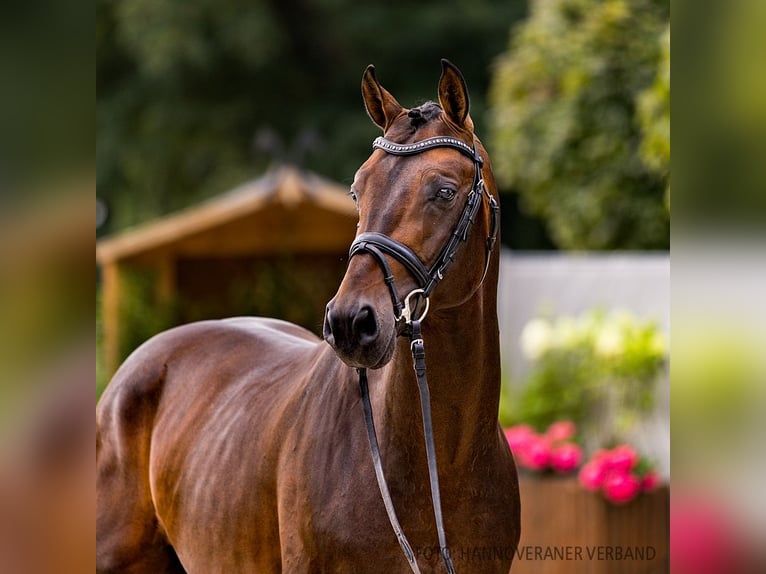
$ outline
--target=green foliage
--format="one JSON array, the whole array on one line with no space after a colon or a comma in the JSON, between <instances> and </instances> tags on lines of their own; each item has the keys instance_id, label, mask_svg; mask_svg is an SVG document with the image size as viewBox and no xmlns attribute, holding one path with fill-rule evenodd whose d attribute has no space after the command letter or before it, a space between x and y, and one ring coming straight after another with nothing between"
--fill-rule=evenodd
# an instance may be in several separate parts
<instances>
[{"instance_id":1,"label":"green foliage","mask_svg":"<svg viewBox=\"0 0 766 574\"><path fill-rule=\"evenodd\" d=\"M644 164L640 150L653 162L664 142L659 140L669 131L668 125L651 125L651 143L642 144L641 120L662 123L661 99L651 103L651 97L642 95L657 77L657 92L663 91L664 67L658 78L657 69L662 54L659 39L669 22L668 2L657 0L534 0L529 19L514 31L510 49L498 62L490 95L493 117L493 159L498 181L520 193L525 209L544 218L557 245L569 249L667 248L669 244L668 215L662 201L667 182L667 170ZM637 108L642 97L646 109L640 118Z\"/></svg>"},{"instance_id":2,"label":"green foliage","mask_svg":"<svg viewBox=\"0 0 766 574\"><path fill-rule=\"evenodd\" d=\"M661 44L661 58L655 79L652 85L639 95L638 108L642 137L640 152L644 163L667 182L667 202L669 207L670 142L670 26L668 25L660 40Z\"/></svg>"},{"instance_id":3,"label":"green foliage","mask_svg":"<svg viewBox=\"0 0 766 574\"><path fill-rule=\"evenodd\" d=\"M534 319L525 326L521 338L522 349L527 357L535 363L520 396L506 399L514 404L507 422L529 424L542 431L555 421L568 420L575 422L589 439L600 446L619 441L653 407L654 387L666 358L666 342L655 323L641 321L626 311L603 312L594 310L579 317L560 317L555 320Z\"/></svg>"},{"instance_id":4,"label":"green foliage","mask_svg":"<svg viewBox=\"0 0 766 574\"><path fill-rule=\"evenodd\" d=\"M734 444L750 431L749 427L756 418L760 419L764 395L762 370L764 341L762 333L733 319L702 317L686 317L674 341L674 365L671 375L671 399L674 421L678 421L677 433L686 445L699 441L703 444Z\"/></svg>"},{"instance_id":5,"label":"green foliage","mask_svg":"<svg viewBox=\"0 0 766 574\"><path fill-rule=\"evenodd\" d=\"M415 105L436 96L440 57L449 58L463 70L473 95L472 114L480 131L484 129L484 93L489 82L488 63L505 45L509 25L523 14L524 2L500 0L425 0L414 4L403 0L377 0L361 3L350 0L134 0L119 2L97 0L96 20L97 65L98 195L110 203L113 230L192 204L263 172L272 160L295 161L330 178L350 182L355 170L367 157L377 129L367 118L361 101L360 82L365 66L374 62L384 85L405 105Z\"/></svg>"},{"instance_id":6,"label":"green foliage","mask_svg":"<svg viewBox=\"0 0 766 574\"><path fill-rule=\"evenodd\" d=\"M163 302L159 300L156 291L156 279L153 272L146 270L130 270L122 269L120 273L120 331L119 335L120 349L118 350L120 361L124 360L129 354L149 338L175 324L176 304L172 302Z\"/></svg>"},{"instance_id":7,"label":"green foliage","mask_svg":"<svg viewBox=\"0 0 766 574\"><path fill-rule=\"evenodd\" d=\"M716 235L739 238L761 237L766 223L766 108L766 75L763 70L766 59L766 36L763 32L766 19L766 2L746 0L721 3L708 3L705 10L698 10L696 3L678 3L674 17L685 24L683 40L677 43L675 77L679 78L678 87L683 89L674 106L676 125L685 128L676 130L677 152L673 163L681 167L674 172L673 200L678 207L676 223L684 226L684 233L692 231L701 238Z\"/></svg>"},{"instance_id":8,"label":"green foliage","mask_svg":"<svg viewBox=\"0 0 766 574\"><path fill-rule=\"evenodd\" d=\"M585 348L573 348L565 352L553 350L547 359L540 362L539 366L533 371L518 402L515 418L534 427L538 431L542 432L553 422L560 420L572 420L580 426L587 416L587 405L594 400L591 375L593 365L588 361L589 355Z\"/></svg>"}]
</instances>

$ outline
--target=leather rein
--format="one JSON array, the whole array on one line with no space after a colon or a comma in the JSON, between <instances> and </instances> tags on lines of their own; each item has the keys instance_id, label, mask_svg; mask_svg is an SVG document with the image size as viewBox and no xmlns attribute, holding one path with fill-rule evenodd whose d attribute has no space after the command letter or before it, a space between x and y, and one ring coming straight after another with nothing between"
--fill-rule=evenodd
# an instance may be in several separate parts
<instances>
[{"instance_id":1,"label":"leather rein","mask_svg":"<svg viewBox=\"0 0 766 574\"><path fill-rule=\"evenodd\" d=\"M349 259L363 253L371 254L380 266L390 293L397 323L403 327L399 333L409 335L414 367L419 391L432 499L441 557L448 574L455 574L444 530L437 465L431 417L430 396L426 375L425 352L421 331L421 323L425 318L429 308L429 296L454 261L458 249L466 240L484 199L487 198L491 218L489 235L486 243L485 264L482 283L488 271L491 252L496 241L499 207L495 199L486 189L481 173L483 162L476 145L472 147L456 138L441 135L410 144L398 144L381 137L374 139L373 148L398 156L411 156L436 148L453 148L467 156L474 162L475 172L473 182L461 215L450 237L431 266L427 267L411 248L381 233L365 232L356 237L350 248ZM366 427L378 485L390 523L413 573L421 574L415 555L399 523L384 474L371 406L366 368L357 368ZM407 269L419 286L401 300L396 289L395 280L385 256L393 257Z\"/></svg>"}]
</instances>

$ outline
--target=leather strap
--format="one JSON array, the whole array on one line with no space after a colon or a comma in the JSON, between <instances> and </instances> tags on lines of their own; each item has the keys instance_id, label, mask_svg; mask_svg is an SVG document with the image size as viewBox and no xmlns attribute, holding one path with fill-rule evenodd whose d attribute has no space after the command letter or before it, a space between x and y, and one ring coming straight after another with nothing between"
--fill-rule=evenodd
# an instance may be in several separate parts
<instances>
[{"instance_id":1,"label":"leather strap","mask_svg":"<svg viewBox=\"0 0 766 574\"><path fill-rule=\"evenodd\" d=\"M442 560L448 574L456 574L449 552L444 527L431 413L430 394L426 375L425 352L420 325L428 310L428 297L454 261L459 246L466 241L484 197L488 198L490 213L490 230L486 245L486 259L482 282L486 276L497 233L497 220L499 208L494 198L486 190L481 174L483 161L476 146L472 147L461 140L445 136L431 138L410 144L398 144L379 136L373 143L373 147L397 156L411 156L438 147L450 147L473 159L475 168L474 180L458 223L430 269L421 260L409 247L381 233L367 232L360 234L351 245L349 258L361 253L369 253L378 261L389 289L397 320L404 319L410 339L410 344L419 393L433 509ZM359 382L367 434L379 489L393 530L412 571L416 574L420 572L413 551L400 526L385 478L372 414L366 369L358 368ZM386 254L400 262L416 280L420 288L410 293L403 304L397 292L393 275L386 260ZM425 299L425 308L416 319L411 316L410 300L417 293Z\"/></svg>"},{"instance_id":2,"label":"leather strap","mask_svg":"<svg viewBox=\"0 0 766 574\"><path fill-rule=\"evenodd\" d=\"M372 245L377 247L384 252L398 260L414 277L421 287L425 286L430 279L430 272L426 267L410 248L396 240L378 232L366 232L358 235L352 244L349 256L352 257L358 253L368 251L368 246Z\"/></svg>"},{"instance_id":3,"label":"leather strap","mask_svg":"<svg viewBox=\"0 0 766 574\"><path fill-rule=\"evenodd\" d=\"M384 249L387 253L391 254L383 245L383 243L376 242L372 244L369 242L354 242L351 249L350 258L358 251L363 251L374 256L383 271L384 277L384 281L388 287L396 317L400 317L404 306L398 295L394 276L382 252ZM374 234L379 235L389 241L394 241L380 234Z\"/></svg>"},{"instance_id":4,"label":"leather strap","mask_svg":"<svg viewBox=\"0 0 766 574\"><path fill-rule=\"evenodd\" d=\"M388 517L401 548L414 574L421 574L411 547L400 525L384 475L379 446L375 429L369 393L366 369L358 367L359 382L367 434L374 465L377 482Z\"/></svg>"},{"instance_id":5,"label":"leather strap","mask_svg":"<svg viewBox=\"0 0 766 574\"><path fill-rule=\"evenodd\" d=\"M498 205L494 198L487 192L481 174L483 160L476 146L472 147L457 138L442 136L425 139L411 144L398 144L379 136L373 143L373 148L382 150L392 155L405 156L415 155L434 148L445 147L453 148L474 160L475 171L473 183L460 218L449 239L429 269L409 247L383 234L375 232L366 232L359 235L351 245L349 257L360 253L371 252L369 248L373 246L398 260L416 280L425 297L429 296L453 262L460 244L466 241L484 197L488 198L490 210L490 233L487 240L483 280L488 270L491 252L495 242L497 230ZM399 302L398 294L391 297Z\"/></svg>"},{"instance_id":6,"label":"leather strap","mask_svg":"<svg viewBox=\"0 0 766 574\"><path fill-rule=\"evenodd\" d=\"M413 365L416 375L419 392L427 458L430 484L434 514L437 529L437 533L442 559L448 574L455 574L455 570L450 557L446 539L443 521L437 463L433 434L429 388L426 376L425 351L420 326L420 320L413 320L411 324L411 350L413 357Z\"/></svg>"},{"instance_id":7,"label":"leather strap","mask_svg":"<svg viewBox=\"0 0 766 574\"><path fill-rule=\"evenodd\" d=\"M399 144L391 141L383 137L377 137L373 142L373 148L382 150L393 155L398 155L402 156L415 155L427 150L440 147L451 147L463 153L480 165L483 165L483 160L478 151L459 139L447 136L439 136L425 139L411 144Z\"/></svg>"},{"instance_id":8,"label":"leather strap","mask_svg":"<svg viewBox=\"0 0 766 574\"><path fill-rule=\"evenodd\" d=\"M432 503L441 557L448 574L455 574L455 569L450 556L445 533L441 502L439 481L431 412L430 393L426 375L425 352L419 319L411 321L410 344L420 400ZM392 527L405 557L414 573L419 574L419 569L412 549L400 525L387 484L382 466L382 461L376 434L370 400L366 368L357 368L367 434L379 489Z\"/></svg>"}]
</instances>

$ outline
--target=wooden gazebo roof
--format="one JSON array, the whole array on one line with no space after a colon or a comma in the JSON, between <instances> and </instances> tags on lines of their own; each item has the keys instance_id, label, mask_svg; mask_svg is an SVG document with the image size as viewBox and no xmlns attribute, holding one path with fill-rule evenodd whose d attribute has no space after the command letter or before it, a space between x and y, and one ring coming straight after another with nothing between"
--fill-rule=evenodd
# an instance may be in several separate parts
<instances>
[{"instance_id":1,"label":"wooden gazebo roof","mask_svg":"<svg viewBox=\"0 0 766 574\"><path fill-rule=\"evenodd\" d=\"M169 255L194 257L275 254L287 252L318 253L346 250L353 236L353 222L357 216L353 203L347 196L347 188L313 174L290 167L281 167L273 170L261 177L191 208L103 239L97 243L96 258L101 265L119 262L151 262Z\"/></svg>"}]
</instances>

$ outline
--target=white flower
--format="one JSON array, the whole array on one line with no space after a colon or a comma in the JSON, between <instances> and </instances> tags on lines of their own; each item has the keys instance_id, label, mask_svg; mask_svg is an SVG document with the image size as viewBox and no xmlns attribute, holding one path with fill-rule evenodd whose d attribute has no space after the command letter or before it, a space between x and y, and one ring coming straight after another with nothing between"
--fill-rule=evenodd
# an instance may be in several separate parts
<instances>
[{"instance_id":1,"label":"white flower","mask_svg":"<svg viewBox=\"0 0 766 574\"><path fill-rule=\"evenodd\" d=\"M577 322L574 318L567 316L563 316L556 321L555 326L555 340L558 346L565 348L569 348L575 346L582 338L582 334Z\"/></svg>"},{"instance_id":2,"label":"white flower","mask_svg":"<svg viewBox=\"0 0 766 574\"><path fill-rule=\"evenodd\" d=\"M527 323L522 331L520 338L520 342L522 351L527 358L531 360L536 360L542 357L550 348L553 342L553 333L550 324L546 321L540 318L531 320Z\"/></svg>"},{"instance_id":3,"label":"white flower","mask_svg":"<svg viewBox=\"0 0 766 574\"><path fill-rule=\"evenodd\" d=\"M594 343L594 350L597 356L604 358L612 358L621 355L624 351L624 345L625 343L623 329L618 325L611 321L603 326L596 336Z\"/></svg>"}]
</instances>

